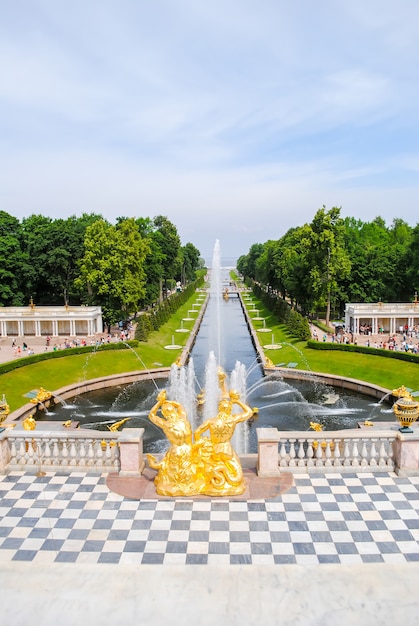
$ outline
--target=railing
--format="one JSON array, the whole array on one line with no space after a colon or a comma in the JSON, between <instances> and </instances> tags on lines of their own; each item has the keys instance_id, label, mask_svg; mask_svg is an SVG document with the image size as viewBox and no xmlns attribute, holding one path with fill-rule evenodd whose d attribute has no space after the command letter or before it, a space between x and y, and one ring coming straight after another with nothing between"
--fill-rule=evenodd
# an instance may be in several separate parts
<instances>
[{"instance_id":1,"label":"railing","mask_svg":"<svg viewBox=\"0 0 419 626\"><path fill-rule=\"evenodd\" d=\"M419 425L410 433L402 433L396 428L371 430L361 429L316 432L312 431L279 431L274 428L257 428L258 441L257 470L258 476L279 476L282 471L297 473L328 473L396 471L400 475L419 475ZM144 469L143 446L144 429L124 429L120 432L102 432L79 429L26 431L18 428L0 433L0 471L56 471L115 472L127 476L140 476Z\"/></svg>"},{"instance_id":2,"label":"railing","mask_svg":"<svg viewBox=\"0 0 419 626\"><path fill-rule=\"evenodd\" d=\"M8 433L4 442L7 446L7 450L2 455L8 470L35 470L54 471L58 470L107 472L120 470L120 455L118 443L119 433L77 431L75 429L67 432L53 431L12 431Z\"/></svg>"},{"instance_id":3,"label":"railing","mask_svg":"<svg viewBox=\"0 0 419 626\"><path fill-rule=\"evenodd\" d=\"M301 432L297 431L281 432L274 428L261 428L257 430L258 442L258 474L263 475L277 475L281 469L296 473L301 472L331 472L394 471L395 465L394 443L398 436L397 431L383 430L373 433L362 431L358 429L322 432Z\"/></svg>"}]
</instances>

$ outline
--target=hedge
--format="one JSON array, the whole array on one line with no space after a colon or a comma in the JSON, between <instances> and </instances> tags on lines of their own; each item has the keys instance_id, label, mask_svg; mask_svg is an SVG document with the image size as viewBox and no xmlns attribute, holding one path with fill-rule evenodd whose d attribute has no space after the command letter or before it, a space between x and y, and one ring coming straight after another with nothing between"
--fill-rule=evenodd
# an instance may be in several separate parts
<instances>
[{"instance_id":1,"label":"hedge","mask_svg":"<svg viewBox=\"0 0 419 626\"><path fill-rule=\"evenodd\" d=\"M59 350L32 355L14 361L10 361L0 365L0 375L7 373L19 368L34 364L39 362L63 357L108 350L120 350L132 348L137 348L140 343L136 340L131 340L126 342L108 343L91 346L83 346L72 348L67 348Z\"/></svg>"},{"instance_id":2,"label":"hedge","mask_svg":"<svg viewBox=\"0 0 419 626\"><path fill-rule=\"evenodd\" d=\"M396 359L413 363L419 363L419 355L408 352L395 351L386 349L355 345L356 344L343 344L310 340L306 343L308 348L319 350L329 350L353 352L368 354L383 357Z\"/></svg>"}]
</instances>

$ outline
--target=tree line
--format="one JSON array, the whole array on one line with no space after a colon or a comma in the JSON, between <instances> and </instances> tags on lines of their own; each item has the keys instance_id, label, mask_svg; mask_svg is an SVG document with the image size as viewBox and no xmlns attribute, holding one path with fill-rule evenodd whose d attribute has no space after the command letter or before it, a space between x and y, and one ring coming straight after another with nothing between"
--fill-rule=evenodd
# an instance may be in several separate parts
<instances>
[{"instance_id":1,"label":"tree line","mask_svg":"<svg viewBox=\"0 0 419 626\"><path fill-rule=\"evenodd\" d=\"M316 212L311 223L289 229L279 240L270 240L263 244L253 244L247 254L240 257L237 263L237 270L244 276L266 286L306 315L324 314L328 325L331 316L342 317L346 302L408 302L416 299L419 288L419 224L412 228L400 218L395 218L389 227L380 216L369 223L349 217L341 218L341 208L335 207L328 210L324 206Z\"/></svg>"},{"instance_id":2,"label":"tree line","mask_svg":"<svg viewBox=\"0 0 419 626\"><path fill-rule=\"evenodd\" d=\"M182 247L176 226L165 216L133 218L119 217L113 225L100 215L92 213L61 219L54 219L40 215L32 215L20 220L0 210L0 306L23 306L29 304L30 298L38 305L101 305L105 324L110 325L150 306L164 297L177 281L184 285L196 279L196 270L203 267L204 263L197 248L191 242Z\"/></svg>"}]
</instances>

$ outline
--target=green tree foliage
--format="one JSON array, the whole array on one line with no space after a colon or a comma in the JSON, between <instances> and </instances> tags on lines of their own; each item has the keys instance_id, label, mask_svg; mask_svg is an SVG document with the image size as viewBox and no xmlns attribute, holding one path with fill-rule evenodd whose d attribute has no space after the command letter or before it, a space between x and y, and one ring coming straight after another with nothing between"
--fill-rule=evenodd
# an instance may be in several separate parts
<instances>
[{"instance_id":1,"label":"green tree foliage","mask_svg":"<svg viewBox=\"0 0 419 626\"><path fill-rule=\"evenodd\" d=\"M177 280L181 278L182 259L181 246L181 242L176 228L168 218L160 215L154 218L154 227L153 238L159 249L162 268L162 278L165 282L170 279L175 279Z\"/></svg>"},{"instance_id":2,"label":"green tree foliage","mask_svg":"<svg viewBox=\"0 0 419 626\"><path fill-rule=\"evenodd\" d=\"M109 324L116 322L115 317L126 317L138 310L139 302L144 298L146 275L144 269L144 263L148 250L147 240L142 239L135 219L124 219L114 226L102 219L95 222L87 228L84 242L85 248L84 256L80 264L80 275L75 281L78 288L84 290L86 302L102 305L104 313L104 321Z\"/></svg>"},{"instance_id":3,"label":"green tree foliage","mask_svg":"<svg viewBox=\"0 0 419 626\"><path fill-rule=\"evenodd\" d=\"M3 211L0 211L0 304L3 306L21 306L28 303L27 290L26 291L25 279L29 272L29 267L27 255L22 250L22 230L20 222L14 217Z\"/></svg>"},{"instance_id":4,"label":"green tree foliage","mask_svg":"<svg viewBox=\"0 0 419 626\"><path fill-rule=\"evenodd\" d=\"M347 301L360 302L369 302L386 301L391 302L408 300L411 296L412 287L409 283L409 257L411 246L413 242L412 230L403 220L395 219L389 229L381 217L377 218L369 223L349 218L345 219L345 244L352 263L352 270L348 280L344 282L343 288Z\"/></svg>"},{"instance_id":5,"label":"green tree foliage","mask_svg":"<svg viewBox=\"0 0 419 626\"><path fill-rule=\"evenodd\" d=\"M78 303L78 296L73 287L74 281L78 273L78 263L84 253L84 236L87 226L102 218L94 214L84 214L78 218L74 216L67 219L59 219L55 220L41 215L33 215L22 220L22 245L24 253L30 261L29 267L26 273L26 289L37 304L44 305Z\"/></svg>"},{"instance_id":6,"label":"green tree foliage","mask_svg":"<svg viewBox=\"0 0 419 626\"><path fill-rule=\"evenodd\" d=\"M182 267L182 284L195 280L196 275L196 271L200 268L201 263L200 254L199 250L191 243L189 241L181 250L183 260Z\"/></svg>"}]
</instances>

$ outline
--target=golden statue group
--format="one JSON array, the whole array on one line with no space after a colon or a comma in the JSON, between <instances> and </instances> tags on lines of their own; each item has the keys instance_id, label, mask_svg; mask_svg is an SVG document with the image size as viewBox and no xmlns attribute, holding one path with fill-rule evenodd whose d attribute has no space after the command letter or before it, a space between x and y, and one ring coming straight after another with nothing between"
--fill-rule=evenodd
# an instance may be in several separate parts
<instances>
[{"instance_id":1,"label":"golden statue group","mask_svg":"<svg viewBox=\"0 0 419 626\"><path fill-rule=\"evenodd\" d=\"M151 468L158 470L154 483L158 494L169 496L186 496L199 495L220 496L241 495L245 490L246 486L240 461L230 442L237 424L248 420L254 413L253 409L241 402L239 394L232 390L228 392L225 383L226 374L220 368L218 374L221 393L217 415L201 424L193 433L183 406L178 402L167 400L165 390L160 392L156 403L149 413L149 419L163 430L171 445L163 459L159 462L149 453L148 460ZM241 412L233 413L233 405L240 406ZM201 436L208 430L209 436Z\"/></svg>"}]
</instances>

